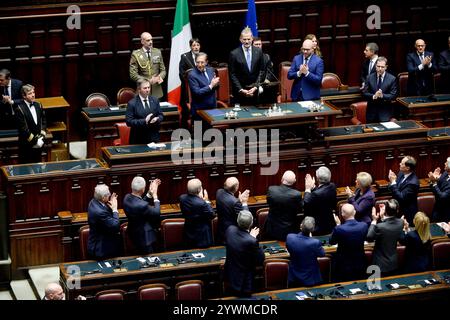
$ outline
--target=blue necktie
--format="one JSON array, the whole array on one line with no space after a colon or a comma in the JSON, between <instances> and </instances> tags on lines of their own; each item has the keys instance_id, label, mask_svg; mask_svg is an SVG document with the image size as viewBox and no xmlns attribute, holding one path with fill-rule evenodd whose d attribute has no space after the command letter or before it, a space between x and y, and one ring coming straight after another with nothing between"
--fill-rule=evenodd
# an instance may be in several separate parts
<instances>
[{"instance_id":1,"label":"blue necktie","mask_svg":"<svg viewBox=\"0 0 450 320\"><path fill-rule=\"evenodd\" d=\"M250 72L251 70L251 61L250 52L250 48L247 48L246 51L246 57L247 65Z\"/></svg>"},{"instance_id":2,"label":"blue necktie","mask_svg":"<svg viewBox=\"0 0 450 320\"><path fill-rule=\"evenodd\" d=\"M377 90L381 88L382 81L382 77L380 75L378 78L377 86Z\"/></svg>"}]
</instances>

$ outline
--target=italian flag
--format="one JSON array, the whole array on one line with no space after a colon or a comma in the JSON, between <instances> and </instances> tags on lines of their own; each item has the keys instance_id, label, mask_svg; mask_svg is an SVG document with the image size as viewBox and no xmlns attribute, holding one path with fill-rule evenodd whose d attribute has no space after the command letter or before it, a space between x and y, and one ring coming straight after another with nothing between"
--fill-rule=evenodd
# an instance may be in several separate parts
<instances>
[{"instance_id":1,"label":"italian flag","mask_svg":"<svg viewBox=\"0 0 450 320\"><path fill-rule=\"evenodd\" d=\"M181 112L180 100L181 90L181 83L179 77L179 69L180 55L190 50L189 41L192 37L191 27L189 19L188 0L177 0L172 37L170 58L168 82L168 102L178 106L179 111Z\"/></svg>"}]
</instances>

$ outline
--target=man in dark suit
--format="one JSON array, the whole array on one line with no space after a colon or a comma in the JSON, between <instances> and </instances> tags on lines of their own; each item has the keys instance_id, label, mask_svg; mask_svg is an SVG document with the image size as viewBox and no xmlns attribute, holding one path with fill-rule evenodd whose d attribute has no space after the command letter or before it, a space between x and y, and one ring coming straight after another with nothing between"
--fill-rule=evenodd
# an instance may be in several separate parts
<instances>
[{"instance_id":1,"label":"man in dark suit","mask_svg":"<svg viewBox=\"0 0 450 320\"><path fill-rule=\"evenodd\" d=\"M257 228L250 229L253 223L253 218L251 212L244 210L238 214L237 221L237 225L230 226L226 231L226 258L224 268L225 278L229 284L233 295L242 296L250 296L252 291L253 285L254 272L256 267L262 265L264 258L264 252L259 246L257 238L260 230Z\"/></svg>"},{"instance_id":2,"label":"man in dark suit","mask_svg":"<svg viewBox=\"0 0 450 320\"><path fill-rule=\"evenodd\" d=\"M450 35L448 38L448 44L449 48L441 52L439 56L438 65L438 69L441 74L440 85L440 93L450 93L450 39Z\"/></svg>"},{"instance_id":3,"label":"man in dark suit","mask_svg":"<svg viewBox=\"0 0 450 320\"><path fill-rule=\"evenodd\" d=\"M124 196L123 203L123 207L128 220L128 224L127 233L138 253L143 255L152 253L154 251L152 246L157 240L157 230L160 224L160 203L157 192L161 181L158 179L151 181L149 187L148 192L144 195L146 186L146 182L144 178L137 175L132 181L131 186L132 192Z\"/></svg>"},{"instance_id":4,"label":"man in dark suit","mask_svg":"<svg viewBox=\"0 0 450 320\"><path fill-rule=\"evenodd\" d=\"M408 95L413 96L429 95L435 92L433 75L436 73L436 63L432 52L425 51L426 45L425 41L419 38L415 43L416 51L411 53L407 54L407 62L408 80L407 87Z\"/></svg>"},{"instance_id":5,"label":"man in dark suit","mask_svg":"<svg viewBox=\"0 0 450 320\"><path fill-rule=\"evenodd\" d=\"M196 67L188 74L188 81L192 99L191 104L191 114L192 120L201 120L201 117L197 114L197 110L215 108L217 103L216 96L216 91L219 85L220 78L216 76L212 67L207 66L207 54L200 52L196 58Z\"/></svg>"},{"instance_id":6,"label":"man in dark suit","mask_svg":"<svg viewBox=\"0 0 450 320\"><path fill-rule=\"evenodd\" d=\"M378 54L379 48L377 44L373 42L371 42L366 45L364 52L365 58L366 60L363 62L361 70L361 89L363 89L367 80L368 75L373 74L371 73L376 73L376 62L378 58Z\"/></svg>"},{"instance_id":7,"label":"man in dark suit","mask_svg":"<svg viewBox=\"0 0 450 320\"><path fill-rule=\"evenodd\" d=\"M232 86L233 97L234 101L244 104L256 104L258 101L258 95L262 89L259 85L264 81L263 77L264 71L264 60L262 50L253 46L252 45L253 37L251 29L247 27L242 30L240 37L241 46L231 51L229 58L229 73Z\"/></svg>"},{"instance_id":8,"label":"man in dark suit","mask_svg":"<svg viewBox=\"0 0 450 320\"><path fill-rule=\"evenodd\" d=\"M187 248L205 248L213 245L213 238L211 226L211 221L214 217L214 212L211 206L206 189L202 189L202 182L198 179L192 179L188 181L187 188L188 193L180 196L180 206L182 214L185 219L184 232L184 239Z\"/></svg>"},{"instance_id":9,"label":"man in dark suit","mask_svg":"<svg viewBox=\"0 0 450 320\"><path fill-rule=\"evenodd\" d=\"M225 235L227 228L231 225L236 225L237 217L239 212L243 210L248 210L248 200L250 191L246 189L243 193L239 192L239 195L238 199L234 194L239 190L239 182L237 178L233 177L228 177L225 182L223 189L219 189L216 194L216 209L218 216L218 236L219 240L223 242L226 240Z\"/></svg>"},{"instance_id":10,"label":"man in dark suit","mask_svg":"<svg viewBox=\"0 0 450 320\"><path fill-rule=\"evenodd\" d=\"M181 81L181 96L180 101L182 109L181 120L182 127L188 128L189 111L186 103L188 102L188 95L187 88L185 83L186 71L195 68L195 59L197 55L200 51L201 46L199 38L193 38L189 40L189 45L191 50L182 54L180 58L179 67L179 77Z\"/></svg>"},{"instance_id":11,"label":"man in dark suit","mask_svg":"<svg viewBox=\"0 0 450 320\"><path fill-rule=\"evenodd\" d=\"M296 232L298 230L297 223L297 214L300 214L302 203L302 197L300 192L293 187L296 182L296 176L291 170L284 172L281 181L281 185L277 186L269 186L267 194L267 202L269 206L269 211L265 227L266 231L270 238L282 241L286 241L287 234Z\"/></svg>"},{"instance_id":12,"label":"man in dark suit","mask_svg":"<svg viewBox=\"0 0 450 320\"><path fill-rule=\"evenodd\" d=\"M315 221L313 217L309 217L305 217L300 226L300 233L296 234L292 233L288 234L286 240L286 247L290 255L289 274L288 280L289 282L289 287L313 286L321 283L322 281L319 264L317 258L325 256L325 252L321 244L320 240L311 237L315 227Z\"/></svg>"},{"instance_id":13,"label":"man in dark suit","mask_svg":"<svg viewBox=\"0 0 450 320\"><path fill-rule=\"evenodd\" d=\"M313 234L316 235L330 234L334 226L333 211L336 207L337 197L336 187L334 183L330 182L331 178L331 172L327 167L321 166L316 171L316 176L319 184L316 188L314 177L313 179L309 173L305 177L304 210L305 216L311 216L315 218L316 224L316 228Z\"/></svg>"},{"instance_id":14,"label":"man in dark suit","mask_svg":"<svg viewBox=\"0 0 450 320\"><path fill-rule=\"evenodd\" d=\"M303 43L301 50L301 54L295 56L288 72L288 79L294 80L291 92L291 99L294 101L315 100L320 98L320 91L324 69L324 63L322 59L315 55L312 40L307 39Z\"/></svg>"},{"instance_id":15,"label":"man in dark suit","mask_svg":"<svg viewBox=\"0 0 450 320\"><path fill-rule=\"evenodd\" d=\"M159 134L160 124L163 119L163 113L161 112L158 99L150 95L150 82L146 79L141 79L137 81L138 93L133 99L128 102L126 113L126 122L127 126L131 127L129 142L131 144L147 144L153 142L159 142Z\"/></svg>"},{"instance_id":16,"label":"man in dark suit","mask_svg":"<svg viewBox=\"0 0 450 320\"><path fill-rule=\"evenodd\" d=\"M89 202L88 209L89 236L88 241L88 253L91 258L99 260L120 256L122 244L119 233L120 229L120 225L117 200L117 196L115 193L111 194L108 186L104 184L100 184L96 186L94 193L94 198Z\"/></svg>"},{"instance_id":17,"label":"man in dark suit","mask_svg":"<svg viewBox=\"0 0 450 320\"><path fill-rule=\"evenodd\" d=\"M396 99L398 92L398 88L395 76L394 76L387 72L387 59L381 56L377 59L376 66L376 73L373 73L368 76L363 91L364 96L367 101L366 122L369 123L388 122L392 118L393 114L392 102Z\"/></svg>"},{"instance_id":18,"label":"man in dark suit","mask_svg":"<svg viewBox=\"0 0 450 320\"><path fill-rule=\"evenodd\" d=\"M368 225L364 222L358 222L355 218L356 211L353 205L346 203L341 208L341 214L343 221L342 225L338 216L334 215L334 219L336 226L333 231L329 243L333 245L337 244L337 250L333 260L334 262L334 273L335 277L334 281L348 281L362 279L366 277L366 260L364 247L364 243L367 235Z\"/></svg>"},{"instance_id":19,"label":"man in dark suit","mask_svg":"<svg viewBox=\"0 0 450 320\"><path fill-rule=\"evenodd\" d=\"M12 79L11 76L10 71L6 69L0 69L0 92L1 96L0 105L0 129L16 129L17 127L15 116L14 117L15 112L14 110L19 103L22 102L22 95L21 91L22 85L22 81L16 79Z\"/></svg>"},{"instance_id":20,"label":"man in dark suit","mask_svg":"<svg viewBox=\"0 0 450 320\"><path fill-rule=\"evenodd\" d=\"M373 255L372 264L379 267L383 277L394 274L398 269L397 241L401 238L403 230L403 220L394 216L398 213L398 203L395 199L391 199L384 204L380 204L380 212L376 213L375 206L372 211L372 221L369 227L367 238L369 242L375 241L375 245L373 251Z\"/></svg>"},{"instance_id":21,"label":"man in dark suit","mask_svg":"<svg viewBox=\"0 0 450 320\"><path fill-rule=\"evenodd\" d=\"M444 172L442 173L439 167L434 170L434 172L429 172L428 176L430 181L432 191L435 197L435 204L433 210L433 221L438 222L445 222L450 221L450 174L449 176L450 168L450 157L448 157L445 163L444 168Z\"/></svg>"},{"instance_id":22,"label":"man in dark suit","mask_svg":"<svg viewBox=\"0 0 450 320\"><path fill-rule=\"evenodd\" d=\"M35 95L34 86L27 84L22 87L22 92L23 100L17 104L15 114L19 131L19 159L20 163L34 163L42 161L42 150L46 133L46 119L44 110L39 102L35 101Z\"/></svg>"},{"instance_id":23,"label":"man in dark suit","mask_svg":"<svg viewBox=\"0 0 450 320\"><path fill-rule=\"evenodd\" d=\"M414 171L416 167L416 161L414 157L410 156L405 156L401 161L399 166L400 170L398 178L392 170L389 171L388 178L390 182L388 188L392 193L393 198L399 202L400 212L404 214L409 224L413 227L413 220L414 216L418 211L417 198L420 186L419 181Z\"/></svg>"}]
</instances>

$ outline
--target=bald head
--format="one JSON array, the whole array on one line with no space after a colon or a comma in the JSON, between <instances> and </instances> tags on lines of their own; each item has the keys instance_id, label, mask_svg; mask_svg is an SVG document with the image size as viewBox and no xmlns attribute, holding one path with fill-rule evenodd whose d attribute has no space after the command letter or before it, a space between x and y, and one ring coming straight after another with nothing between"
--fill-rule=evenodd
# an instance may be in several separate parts
<instances>
[{"instance_id":1,"label":"bald head","mask_svg":"<svg viewBox=\"0 0 450 320\"><path fill-rule=\"evenodd\" d=\"M188 181L187 188L187 192L192 195L198 195L202 190L202 184L200 180L198 179L192 179Z\"/></svg>"},{"instance_id":2,"label":"bald head","mask_svg":"<svg viewBox=\"0 0 450 320\"><path fill-rule=\"evenodd\" d=\"M425 41L422 39L417 39L415 43L415 47L417 51L417 52L422 53L425 51L426 45Z\"/></svg>"},{"instance_id":3,"label":"bald head","mask_svg":"<svg viewBox=\"0 0 450 320\"><path fill-rule=\"evenodd\" d=\"M347 203L343 205L341 209L341 214L344 220L347 220L354 219L354 217L356 213L356 211L353 205Z\"/></svg>"},{"instance_id":4,"label":"bald head","mask_svg":"<svg viewBox=\"0 0 450 320\"><path fill-rule=\"evenodd\" d=\"M293 171L289 170L287 171L285 171L282 178L281 183L285 185L291 186L292 185L296 182L296 177Z\"/></svg>"},{"instance_id":5,"label":"bald head","mask_svg":"<svg viewBox=\"0 0 450 320\"><path fill-rule=\"evenodd\" d=\"M153 42L152 41L152 36L151 34L147 32L143 32L141 35L141 43L143 46L145 50L150 50L152 46Z\"/></svg>"},{"instance_id":6,"label":"bald head","mask_svg":"<svg viewBox=\"0 0 450 320\"><path fill-rule=\"evenodd\" d=\"M230 177L228 178L227 178L224 184L224 189L234 194L239 188L239 182L237 178L235 177Z\"/></svg>"},{"instance_id":7,"label":"bald head","mask_svg":"<svg viewBox=\"0 0 450 320\"><path fill-rule=\"evenodd\" d=\"M314 50L313 49L313 45L314 47L313 41L309 39L307 39L303 42L301 50L306 58L311 56Z\"/></svg>"},{"instance_id":8,"label":"bald head","mask_svg":"<svg viewBox=\"0 0 450 320\"><path fill-rule=\"evenodd\" d=\"M61 286L57 283L49 283L45 289L45 298L48 300L63 300L65 299L65 295L63 290Z\"/></svg>"}]
</instances>

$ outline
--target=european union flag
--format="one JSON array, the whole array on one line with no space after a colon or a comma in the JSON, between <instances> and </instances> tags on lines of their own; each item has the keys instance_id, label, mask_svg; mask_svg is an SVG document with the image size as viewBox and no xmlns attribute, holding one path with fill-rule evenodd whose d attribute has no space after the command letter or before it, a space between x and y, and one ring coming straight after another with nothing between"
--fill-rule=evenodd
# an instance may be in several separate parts
<instances>
[{"instance_id":1,"label":"european union flag","mask_svg":"<svg viewBox=\"0 0 450 320\"><path fill-rule=\"evenodd\" d=\"M245 25L251 29L252 30L253 36L258 36L258 28L256 15L256 11L255 0L248 0L248 10L246 16L246 20Z\"/></svg>"}]
</instances>

